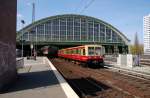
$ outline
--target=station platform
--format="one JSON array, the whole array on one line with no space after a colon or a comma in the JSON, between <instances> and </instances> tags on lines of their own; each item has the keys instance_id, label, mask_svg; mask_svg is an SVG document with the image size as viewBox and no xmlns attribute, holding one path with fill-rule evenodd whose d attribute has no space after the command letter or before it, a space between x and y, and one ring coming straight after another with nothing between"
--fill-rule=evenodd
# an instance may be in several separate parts
<instances>
[{"instance_id":1,"label":"station platform","mask_svg":"<svg viewBox=\"0 0 150 98\"><path fill-rule=\"evenodd\" d=\"M60 74L49 60L45 57L38 57L36 61L34 60L26 60L28 59L24 58L24 67L19 69L18 70L18 78L17 82L8 89L9 90L5 92L1 94L0 93L0 98L79 98L78 96L64 79Z\"/></svg>"},{"instance_id":2,"label":"station platform","mask_svg":"<svg viewBox=\"0 0 150 98\"><path fill-rule=\"evenodd\" d=\"M150 75L150 66L145 65L135 66L131 67L125 66L120 66L116 64L118 63L114 62L105 61L106 67L111 67L123 69L132 71L144 74Z\"/></svg>"}]
</instances>

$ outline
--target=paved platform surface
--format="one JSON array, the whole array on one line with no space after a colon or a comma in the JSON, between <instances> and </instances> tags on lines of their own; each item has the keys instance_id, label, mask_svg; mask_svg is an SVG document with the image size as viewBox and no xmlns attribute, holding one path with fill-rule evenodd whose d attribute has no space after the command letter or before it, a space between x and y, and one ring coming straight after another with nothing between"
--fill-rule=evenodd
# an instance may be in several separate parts
<instances>
[{"instance_id":1,"label":"paved platform surface","mask_svg":"<svg viewBox=\"0 0 150 98\"><path fill-rule=\"evenodd\" d=\"M35 65L35 61L33 61L34 63L34 65L32 66L27 65L25 68L21 69L18 70L19 75L18 77L18 81L13 85L12 86L9 90L2 94L0 94L0 98L67 98L67 95L66 97L65 93L53 72L48 64L37 63L38 62L38 60ZM32 60L28 61L29 64L32 64Z\"/></svg>"},{"instance_id":2,"label":"paved platform surface","mask_svg":"<svg viewBox=\"0 0 150 98\"><path fill-rule=\"evenodd\" d=\"M115 67L126 69L131 70L137 72L144 73L150 75L150 66L140 65L141 66L130 67L122 66L118 66L116 65Z\"/></svg>"},{"instance_id":3,"label":"paved platform surface","mask_svg":"<svg viewBox=\"0 0 150 98\"><path fill-rule=\"evenodd\" d=\"M112 67L120 68L130 70L137 72L144 73L150 75L150 66L143 65L137 66L132 67L122 66L117 65L117 63L111 62L105 62L108 66L109 68L109 66Z\"/></svg>"}]
</instances>

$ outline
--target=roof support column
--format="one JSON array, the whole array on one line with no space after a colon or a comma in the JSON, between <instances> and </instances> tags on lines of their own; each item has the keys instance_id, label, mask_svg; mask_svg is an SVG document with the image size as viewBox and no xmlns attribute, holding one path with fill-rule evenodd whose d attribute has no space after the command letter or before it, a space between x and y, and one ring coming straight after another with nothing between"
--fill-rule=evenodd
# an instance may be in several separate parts
<instances>
[{"instance_id":1,"label":"roof support column","mask_svg":"<svg viewBox=\"0 0 150 98\"><path fill-rule=\"evenodd\" d=\"M88 32L89 34L89 29L88 20L86 21L87 27L87 34L86 32L87 36L87 42L88 40L89 35Z\"/></svg>"},{"instance_id":2,"label":"roof support column","mask_svg":"<svg viewBox=\"0 0 150 98\"><path fill-rule=\"evenodd\" d=\"M81 17L80 19L80 42L81 40Z\"/></svg>"},{"instance_id":3,"label":"roof support column","mask_svg":"<svg viewBox=\"0 0 150 98\"><path fill-rule=\"evenodd\" d=\"M29 40L29 30L28 32L28 42Z\"/></svg>"},{"instance_id":4,"label":"roof support column","mask_svg":"<svg viewBox=\"0 0 150 98\"><path fill-rule=\"evenodd\" d=\"M94 19L93 22L93 43L95 41L94 36Z\"/></svg>"},{"instance_id":5,"label":"roof support column","mask_svg":"<svg viewBox=\"0 0 150 98\"><path fill-rule=\"evenodd\" d=\"M66 19L66 42L67 40L67 17Z\"/></svg>"},{"instance_id":6,"label":"roof support column","mask_svg":"<svg viewBox=\"0 0 150 98\"><path fill-rule=\"evenodd\" d=\"M106 25L105 28L105 32L104 30L105 36L105 43L106 41Z\"/></svg>"},{"instance_id":7,"label":"roof support column","mask_svg":"<svg viewBox=\"0 0 150 98\"><path fill-rule=\"evenodd\" d=\"M73 18L73 41L74 39L74 16Z\"/></svg>"},{"instance_id":8,"label":"roof support column","mask_svg":"<svg viewBox=\"0 0 150 98\"><path fill-rule=\"evenodd\" d=\"M98 35L98 41L101 42L100 37L101 39L100 30L100 25L99 23Z\"/></svg>"},{"instance_id":9,"label":"roof support column","mask_svg":"<svg viewBox=\"0 0 150 98\"><path fill-rule=\"evenodd\" d=\"M111 31L111 37L110 41L112 42L112 28Z\"/></svg>"},{"instance_id":10,"label":"roof support column","mask_svg":"<svg viewBox=\"0 0 150 98\"><path fill-rule=\"evenodd\" d=\"M59 19L59 42L60 40L60 17Z\"/></svg>"},{"instance_id":11,"label":"roof support column","mask_svg":"<svg viewBox=\"0 0 150 98\"><path fill-rule=\"evenodd\" d=\"M51 35L50 41L52 41L52 35L53 29L52 31L53 27L53 21L51 21L51 31L50 35Z\"/></svg>"},{"instance_id":12,"label":"roof support column","mask_svg":"<svg viewBox=\"0 0 150 98\"><path fill-rule=\"evenodd\" d=\"M46 40L45 37L46 39L45 28L45 23L44 25L44 41L46 41Z\"/></svg>"}]
</instances>

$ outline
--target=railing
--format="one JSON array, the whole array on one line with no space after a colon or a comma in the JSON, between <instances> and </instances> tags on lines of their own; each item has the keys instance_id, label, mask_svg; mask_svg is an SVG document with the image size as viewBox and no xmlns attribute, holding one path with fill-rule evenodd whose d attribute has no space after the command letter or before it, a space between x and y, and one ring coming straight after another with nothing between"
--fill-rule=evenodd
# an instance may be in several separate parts
<instances>
[{"instance_id":1,"label":"railing","mask_svg":"<svg viewBox=\"0 0 150 98\"><path fill-rule=\"evenodd\" d=\"M140 64L142 65L146 65L150 66L150 59L140 59Z\"/></svg>"},{"instance_id":2,"label":"railing","mask_svg":"<svg viewBox=\"0 0 150 98\"><path fill-rule=\"evenodd\" d=\"M110 64L108 63L115 64L117 63L117 56L113 55L105 55L104 60L104 62Z\"/></svg>"},{"instance_id":3,"label":"railing","mask_svg":"<svg viewBox=\"0 0 150 98\"><path fill-rule=\"evenodd\" d=\"M24 58L16 58L16 68L18 69L19 68L23 68L24 66Z\"/></svg>"},{"instance_id":4,"label":"railing","mask_svg":"<svg viewBox=\"0 0 150 98\"><path fill-rule=\"evenodd\" d=\"M140 65L145 65L150 66L150 55L141 55L140 58ZM110 63L115 63L113 64L117 63L117 56L111 55L106 55L104 59L105 62Z\"/></svg>"},{"instance_id":5,"label":"railing","mask_svg":"<svg viewBox=\"0 0 150 98\"><path fill-rule=\"evenodd\" d=\"M146 65L150 66L150 55L141 55L140 58L140 64L142 65Z\"/></svg>"}]
</instances>

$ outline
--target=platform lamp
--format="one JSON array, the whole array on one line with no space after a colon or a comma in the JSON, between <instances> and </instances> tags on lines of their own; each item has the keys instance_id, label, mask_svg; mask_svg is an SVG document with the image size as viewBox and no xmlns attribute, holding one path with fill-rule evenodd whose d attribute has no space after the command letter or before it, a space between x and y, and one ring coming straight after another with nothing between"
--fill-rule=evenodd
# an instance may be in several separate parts
<instances>
[{"instance_id":1,"label":"platform lamp","mask_svg":"<svg viewBox=\"0 0 150 98\"><path fill-rule=\"evenodd\" d=\"M22 26L22 40L21 38L22 42L22 58L23 56L23 42L24 44L23 37L23 32L24 34L23 29L25 22L24 20L21 20Z\"/></svg>"}]
</instances>

